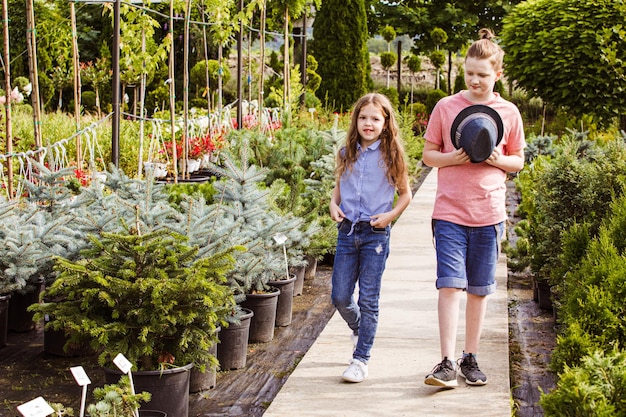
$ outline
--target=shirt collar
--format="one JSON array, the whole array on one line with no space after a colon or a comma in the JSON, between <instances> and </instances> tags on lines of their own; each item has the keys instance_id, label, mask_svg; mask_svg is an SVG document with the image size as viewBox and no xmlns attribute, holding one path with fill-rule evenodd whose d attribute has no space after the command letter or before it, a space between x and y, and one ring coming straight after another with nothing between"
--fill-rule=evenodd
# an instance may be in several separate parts
<instances>
[{"instance_id":1,"label":"shirt collar","mask_svg":"<svg viewBox=\"0 0 626 417\"><path fill-rule=\"evenodd\" d=\"M377 150L378 149L381 143L381 140L379 139L367 147L369 148L365 149ZM357 142L357 150L362 150L362 146L361 146L360 142Z\"/></svg>"}]
</instances>

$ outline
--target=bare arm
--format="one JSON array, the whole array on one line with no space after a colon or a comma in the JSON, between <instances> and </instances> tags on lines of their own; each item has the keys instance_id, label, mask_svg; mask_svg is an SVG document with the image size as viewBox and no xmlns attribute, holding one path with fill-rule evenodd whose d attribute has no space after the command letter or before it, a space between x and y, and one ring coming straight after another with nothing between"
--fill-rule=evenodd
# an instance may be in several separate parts
<instances>
[{"instance_id":1,"label":"bare arm","mask_svg":"<svg viewBox=\"0 0 626 417\"><path fill-rule=\"evenodd\" d=\"M440 168L448 166L461 165L470 161L469 157L466 153L463 148L447 153L442 153L439 145L426 141L424 146L423 155L423 161L427 166Z\"/></svg>"},{"instance_id":2,"label":"bare arm","mask_svg":"<svg viewBox=\"0 0 626 417\"><path fill-rule=\"evenodd\" d=\"M520 171L523 167L524 163L524 149L505 155L501 154L501 152L496 148L485 162L492 166L499 168L506 172L516 172Z\"/></svg>"},{"instance_id":3,"label":"bare arm","mask_svg":"<svg viewBox=\"0 0 626 417\"><path fill-rule=\"evenodd\" d=\"M339 206L341 202L340 187L338 183L333 190L331 196L329 207L331 219L337 222L341 222L345 217L345 215Z\"/></svg>"},{"instance_id":4,"label":"bare arm","mask_svg":"<svg viewBox=\"0 0 626 417\"><path fill-rule=\"evenodd\" d=\"M432 142L426 141L424 146L423 155L423 162L428 166L440 168L448 166L465 164L471 160L463 148L447 153L442 153L440 147ZM523 168L524 162L524 153L523 149L506 155L502 154L498 148L495 148L489 158L485 162L490 165L498 168L506 172L518 172Z\"/></svg>"}]
</instances>

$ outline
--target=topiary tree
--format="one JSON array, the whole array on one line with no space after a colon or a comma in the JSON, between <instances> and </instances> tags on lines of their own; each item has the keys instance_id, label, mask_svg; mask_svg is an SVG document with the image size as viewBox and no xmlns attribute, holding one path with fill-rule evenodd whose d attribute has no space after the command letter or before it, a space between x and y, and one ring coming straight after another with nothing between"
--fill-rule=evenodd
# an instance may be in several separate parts
<instances>
[{"instance_id":1,"label":"topiary tree","mask_svg":"<svg viewBox=\"0 0 626 417\"><path fill-rule=\"evenodd\" d=\"M368 33L364 0L325 0L317 14L313 25L315 38L314 49L314 55L319 64L318 72L322 79L317 95L324 103L325 99L329 107L338 110L346 110L373 86L370 76L371 69L367 47Z\"/></svg>"},{"instance_id":2,"label":"topiary tree","mask_svg":"<svg viewBox=\"0 0 626 417\"><path fill-rule=\"evenodd\" d=\"M390 79L390 70L397 61L398 57L396 56L398 55L393 52L385 52L380 55L381 63L381 64L386 71L387 71L386 88L389 89Z\"/></svg>"},{"instance_id":3,"label":"topiary tree","mask_svg":"<svg viewBox=\"0 0 626 417\"><path fill-rule=\"evenodd\" d=\"M602 125L622 115L622 129L626 112L626 33L623 28L623 23L626 19L626 3L622 0L530 0L521 3L505 18L501 36L502 44L506 52L504 59L508 78L516 80L529 93L555 105L564 107L575 116L594 115Z\"/></svg>"},{"instance_id":4,"label":"topiary tree","mask_svg":"<svg viewBox=\"0 0 626 417\"><path fill-rule=\"evenodd\" d=\"M392 54L391 47L391 42L397 37L395 29L391 26L385 26L381 31L381 35L387 44L387 54L381 54L381 63L383 67L387 70L387 82L386 87L389 88L390 78L390 68L394 65L397 60L397 54L390 55Z\"/></svg>"},{"instance_id":5,"label":"topiary tree","mask_svg":"<svg viewBox=\"0 0 626 417\"><path fill-rule=\"evenodd\" d=\"M438 89L440 88L440 72L441 68L445 62L445 54L440 49L441 45L445 44L448 40L448 36L446 32L442 29L437 27L431 31L430 36L432 40L436 47L435 51L431 52L430 57L431 61L436 69L436 79L435 88Z\"/></svg>"}]
</instances>

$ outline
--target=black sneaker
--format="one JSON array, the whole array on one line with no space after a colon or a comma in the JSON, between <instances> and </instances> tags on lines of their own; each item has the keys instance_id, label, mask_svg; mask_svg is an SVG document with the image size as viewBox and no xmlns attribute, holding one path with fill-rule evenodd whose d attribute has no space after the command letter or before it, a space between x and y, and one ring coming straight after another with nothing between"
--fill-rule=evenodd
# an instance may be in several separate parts
<instances>
[{"instance_id":1,"label":"black sneaker","mask_svg":"<svg viewBox=\"0 0 626 417\"><path fill-rule=\"evenodd\" d=\"M485 374L479 369L476 359L475 355L469 354L463 358L459 358L458 363L459 367L461 376L465 378L467 385L485 385L487 382L487 378Z\"/></svg>"},{"instance_id":2,"label":"black sneaker","mask_svg":"<svg viewBox=\"0 0 626 417\"><path fill-rule=\"evenodd\" d=\"M442 362L435 366L432 372L425 377L425 384L434 386L445 387L454 387L458 386L455 367L454 363L445 357Z\"/></svg>"}]
</instances>

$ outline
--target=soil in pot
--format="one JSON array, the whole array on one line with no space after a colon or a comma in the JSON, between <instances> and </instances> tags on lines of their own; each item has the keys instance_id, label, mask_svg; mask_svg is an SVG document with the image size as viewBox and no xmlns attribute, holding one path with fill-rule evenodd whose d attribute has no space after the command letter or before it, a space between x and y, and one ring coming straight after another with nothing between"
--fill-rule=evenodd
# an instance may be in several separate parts
<instances>
[{"instance_id":1,"label":"soil in pot","mask_svg":"<svg viewBox=\"0 0 626 417\"><path fill-rule=\"evenodd\" d=\"M296 275L291 275L289 279L270 281L269 284L273 287L278 288L280 291L277 302L275 326L282 327L290 325L292 321L292 314L293 296L296 278Z\"/></svg>"},{"instance_id":2,"label":"soil in pot","mask_svg":"<svg viewBox=\"0 0 626 417\"><path fill-rule=\"evenodd\" d=\"M224 371L244 368L246 366L250 324L254 314L252 310L244 308L238 324L231 324L227 327L220 330L219 337L220 342L217 351L217 357L220 364L220 369Z\"/></svg>"},{"instance_id":3,"label":"soil in pot","mask_svg":"<svg viewBox=\"0 0 626 417\"><path fill-rule=\"evenodd\" d=\"M254 311L250 326L249 343L263 343L271 341L274 336L278 298L280 294L280 290L274 287L271 292L263 293L246 294L246 299L241 302L241 307Z\"/></svg>"}]
</instances>

